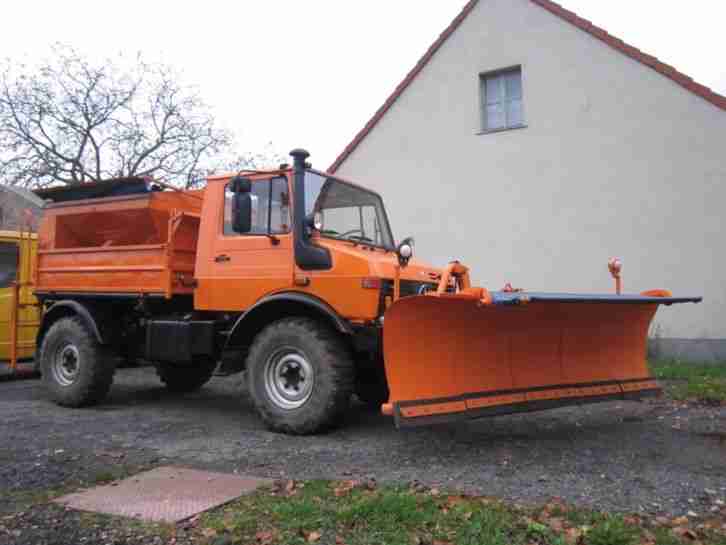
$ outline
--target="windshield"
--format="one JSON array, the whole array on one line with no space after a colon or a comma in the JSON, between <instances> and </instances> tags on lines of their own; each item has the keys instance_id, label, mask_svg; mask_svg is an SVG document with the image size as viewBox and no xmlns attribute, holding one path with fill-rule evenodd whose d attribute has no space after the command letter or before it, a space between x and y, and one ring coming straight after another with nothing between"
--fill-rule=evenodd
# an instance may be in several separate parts
<instances>
[{"instance_id":1,"label":"windshield","mask_svg":"<svg viewBox=\"0 0 726 545\"><path fill-rule=\"evenodd\" d=\"M390 249L394 247L393 239L387 219L381 197L374 193L330 177L326 177L317 173L308 171L305 176L305 194L306 214L319 213L322 224L321 235L327 237L365 243Z\"/></svg>"}]
</instances>

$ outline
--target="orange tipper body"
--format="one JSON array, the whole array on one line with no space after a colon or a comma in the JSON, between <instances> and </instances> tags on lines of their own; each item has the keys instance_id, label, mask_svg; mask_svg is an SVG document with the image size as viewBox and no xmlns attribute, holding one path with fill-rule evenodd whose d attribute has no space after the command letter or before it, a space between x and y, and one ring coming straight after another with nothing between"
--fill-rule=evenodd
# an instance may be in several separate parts
<instances>
[{"instance_id":1,"label":"orange tipper body","mask_svg":"<svg viewBox=\"0 0 726 545\"><path fill-rule=\"evenodd\" d=\"M250 394L269 428L288 433L311 433L332 427L352 394L394 416L397 426L411 425L613 399L639 398L660 391L646 364L647 329L659 305L701 300L697 298L675 298L662 289L639 295L586 295L530 293L510 288L497 293L471 286L468 268L458 262L439 269L414 260L411 240L394 243L381 197L366 189L309 168L304 150L294 150L295 167L211 177L202 191L162 191L147 179L117 180L68 189L45 190L41 197L55 201L47 206L39 232L36 294L46 309L37 340L44 379L56 401L72 407L96 402L110 386L108 382L76 391L73 382L85 365L105 365L96 361L80 361L76 335L91 335L84 346L107 345L107 353L139 354L159 368L159 374L169 387L184 392L204 384L219 361L221 373L248 371ZM105 381L110 375L100 372L93 376ZM128 349L133 341L142 346L137 351Z\"/></svg>"}]
</instances>

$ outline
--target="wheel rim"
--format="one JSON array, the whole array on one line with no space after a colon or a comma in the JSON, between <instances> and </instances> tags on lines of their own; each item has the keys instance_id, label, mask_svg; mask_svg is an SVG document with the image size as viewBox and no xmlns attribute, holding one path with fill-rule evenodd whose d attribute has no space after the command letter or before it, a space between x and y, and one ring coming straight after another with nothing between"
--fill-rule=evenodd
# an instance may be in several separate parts
<instances>
[{"instance_id":1,"label":"wheel rim","mask_svg":"<svg viewBox=\"0 0 726 545\"><path fill-rule=\"evenodd\" d=\"M304 354L297 349L286 347L278 350L271 355L266 362L264 376L265 388L269 399L279 408L286 410L296 409L305 404L312 394L315 379L313 367Z\"/></svg>"},{"instance_id":2,"label":"wheel rim","mask_svg":"<svg viewBox=\"0 0 726 545\"><path fill-rule=\"evenodd\" d=\"M71 344L66 344L59 347L56 351L53 359L52 370L54 380L62 386L69 386L73 384L78 377L80 366L80 357L79 352L76 346Z\"/></svg>"}]
</instances>

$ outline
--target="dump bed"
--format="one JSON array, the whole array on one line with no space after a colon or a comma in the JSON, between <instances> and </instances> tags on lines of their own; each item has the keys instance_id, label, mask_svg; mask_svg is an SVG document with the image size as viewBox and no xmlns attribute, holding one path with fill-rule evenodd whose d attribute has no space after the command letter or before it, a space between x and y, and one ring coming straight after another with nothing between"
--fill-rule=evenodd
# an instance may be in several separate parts
<instances>
[{"instance_id":1,"label":"dump bed","mask_svg":"<svg viewBox=\"0 0 726 545\"><path fill-rule=\"evenodd\" d=\"M192 294L193 288L194 268L203 191L184 192L166 191L144 191L137 194L76 200L60 200L46 207L39 231L39 240L36 293L132 294L170 297L176 294Z\"/></svg>"}]
</instances>

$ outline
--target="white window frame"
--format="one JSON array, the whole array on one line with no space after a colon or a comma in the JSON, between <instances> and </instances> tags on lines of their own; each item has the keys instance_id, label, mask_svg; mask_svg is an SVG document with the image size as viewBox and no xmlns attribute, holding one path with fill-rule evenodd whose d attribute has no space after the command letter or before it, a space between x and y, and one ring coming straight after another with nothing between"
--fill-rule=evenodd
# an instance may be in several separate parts
<instances>
[{"instance_id":1,"label":"white window frame","mask_svg":"<svg viewBox=\"0 0 726 545\"><path fill-rule=\"evenodd\" d=\"M479 92L480 116L480 130L479 134L486 134L524 128L527 127L525 120L524 93L524 86L523 67L519 65L480 73L478 78ZM487 81L507 75L518 72L520 80L521 97L517 98L510 97L506 95L506 88L501 102L504 106L505 123L502 127L490 127L487 111L488 102L487 91ZM521 120L517 123L510 122L507 116L507 110L506 106L515 100L521 101Z\"/></svg>"}]
</instances>

